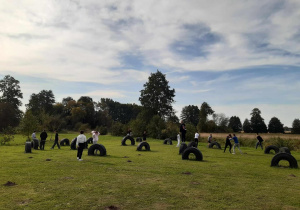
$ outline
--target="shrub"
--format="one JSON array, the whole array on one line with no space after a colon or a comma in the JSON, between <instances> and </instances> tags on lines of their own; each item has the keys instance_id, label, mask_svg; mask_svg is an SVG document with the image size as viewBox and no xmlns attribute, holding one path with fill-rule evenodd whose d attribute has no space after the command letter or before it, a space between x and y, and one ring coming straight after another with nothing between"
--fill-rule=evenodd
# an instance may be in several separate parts
<instances>
[{"instance_id":1,"label":"shrub","mask_svg":"<svg viewBox=\"0 0 300 210\"><path fill-rule=\"evenodd\" d=\"M0 137L0 144L3 145L7 143L9 143L9 142L14 140L14 134L15 132L13 128L9 126L10 127L8 127L4 129L3 128L3 132Z\"/></svg>"},{"instance_id":2,"label":"shrub","mask_svg":"<svg viewBox=\"0 0 300 210\"><path fill-rule=\"evenodd\" d=\"M127 126L119 122L114 122L112 125L110 132L111 132L111 135L118 136L125 136L127 132Z\"/></svg>"}]
</instances>

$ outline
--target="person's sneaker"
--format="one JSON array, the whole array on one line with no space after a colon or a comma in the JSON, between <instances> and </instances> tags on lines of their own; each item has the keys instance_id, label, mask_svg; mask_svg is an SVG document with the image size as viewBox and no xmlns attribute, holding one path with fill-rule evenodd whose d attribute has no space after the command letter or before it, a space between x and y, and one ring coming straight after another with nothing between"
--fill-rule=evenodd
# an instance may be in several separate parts
<instances>
[{"instance_id":1,"label":"person's sneaker","mask_svg":"<svg viewBox=\"0 0 300 210\"><path fill-rule=\"evenodd\" d=\"M77 157L77 160L79 160L79 157Z\"/></svg>"},{"instance_id":2,"label":"person's sneaker","mask_svg":"<svg viewBox=\"0 0 300 210\"><path fill-rule=\"evenodd\" d=\"M83 159L79 159L79 161L83 161Z\"/></svg>"}]
</instances>

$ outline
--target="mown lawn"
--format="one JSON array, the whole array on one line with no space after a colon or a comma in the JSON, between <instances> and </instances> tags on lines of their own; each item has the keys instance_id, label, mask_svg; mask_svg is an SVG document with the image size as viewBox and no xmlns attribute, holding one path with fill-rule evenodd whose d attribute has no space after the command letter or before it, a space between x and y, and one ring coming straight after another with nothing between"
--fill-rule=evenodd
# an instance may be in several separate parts
<instances>
[{"instance_id":1,"label":"mown lawn","mask_svg":"<svg viewBox=\"0 0 300 210\"><path fill-rule=\"evenodd\" d=\"M175 142L171 145L164 145L162 140L147 139L152 151L136 151L136 146L121 146L122 137L113 137L108 135L100 137L99 143L103 144L107 150L107 157L87 156L87 150L84 151L83 161L79 162L76 158L76 151L67 146L50 150L53 142L46 142L45 151L35 150L31 153L24 153L24 137L16 136L15 140L8 146L0 146L0 209L104 209L108 208L129 209L300 209L300 169L292 169L284 167L270 167L272 154L266 155L262 150L248 147L242 147L243 155L238 152L234 155L219 149L208 149L206 143L200 143L199 148L203 155L203 161L192 161L182 160ZM78 134L60 134L60 138L68 138L72 140ZM300 166L300 152L292 151L292 155L298 160ZM6 186L8 181L17 184L12 186Z\"/></svg>"}]
</instances>

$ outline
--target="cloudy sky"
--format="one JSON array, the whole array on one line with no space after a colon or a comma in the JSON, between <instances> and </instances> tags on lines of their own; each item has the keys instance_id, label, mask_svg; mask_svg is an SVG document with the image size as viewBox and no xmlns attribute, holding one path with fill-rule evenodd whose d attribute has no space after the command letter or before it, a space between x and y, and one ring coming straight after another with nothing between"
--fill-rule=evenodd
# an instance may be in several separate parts
<instances>
[{"instance_id":1,"label":"cloudy sky","mask_svg":"<svg viewBox=\"0 0 300 210\"><path fill-rule=\"evenodd\" d=\"M273 117L278 117L285 126L291 126L293 120L300 117L300 0L191 0L187 1L177 0L143 0L63 0L25 0L0 0L0 79L8 74L19 80L24 97L23 105L27 104L31 93L38 93L42 90L52 90L58 103L68 95L77 100L81 96L90 96L96 102L103 98L109 98L122 103L135 103L140 104L138 100L140 93L150 74L159 70L165 74L171 88L175 88L176 94L174 106L179 116L183 107L189 105L200 106L205 101L218 113L223 113L229 117L234 115L239 116L242 122L249 117L253 108L259 108L266 123Z\"/></svg>"}]
</instances>

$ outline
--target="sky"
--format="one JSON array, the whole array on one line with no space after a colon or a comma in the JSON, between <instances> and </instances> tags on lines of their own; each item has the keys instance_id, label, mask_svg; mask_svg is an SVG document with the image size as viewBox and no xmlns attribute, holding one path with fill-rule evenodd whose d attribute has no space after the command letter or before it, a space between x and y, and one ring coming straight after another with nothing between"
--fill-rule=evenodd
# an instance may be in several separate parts
<instances>
[{"instance_id":1,"label":"sky","mask_svg":"<svg viewBox=\"0 0 300 210\"><path fill-rule=\"evenodd\" d=\"M117 102L139 104L140 91L150 75L158 70L164 73L171 89L175 88L174 109L179 117L183 106L194 105L200 107L203 102L207 102L216 113L224 113L227 117L238 116L243 123L246 118L250 119L250 113L255 108L259 108L267 126L272 117L277 117L286 126L291 127L293 120L300 117L300 1L296 0L191 0L187 1L177 0L149 0L145 1L137 0L45 0L41 1L35 0L18 1L0 0L0 80L6 75L10 75L19 80L23 97L23 111L32 93L36 94L43 90L52 90L57 103L69 96L76 100L83 96L90 96L96 103L102 98L110 98Z\"/></svg>"}]
</instances>

